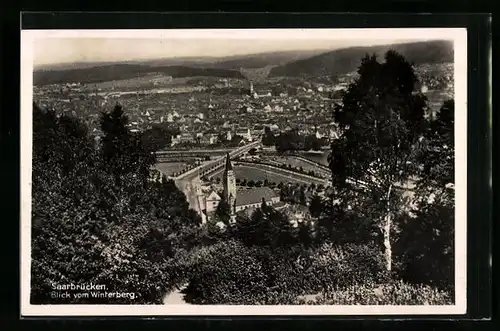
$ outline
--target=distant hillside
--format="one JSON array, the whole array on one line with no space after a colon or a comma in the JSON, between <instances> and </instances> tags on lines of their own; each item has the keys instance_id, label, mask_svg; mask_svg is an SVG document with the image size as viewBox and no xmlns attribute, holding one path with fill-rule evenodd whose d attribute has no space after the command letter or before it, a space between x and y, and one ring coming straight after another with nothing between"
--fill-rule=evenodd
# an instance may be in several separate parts
<instances>
[{"instance_id":1,"label":"distant hillside","mask_svg":"<svg viewBox=\"0 0 500 331\"><path fill-rule=\"evenodd\" d=\"M77 82L84 83L94 83L138 77L153 73L162 74L174 77L174 78L181 77L205 76L216 77L243 78L242 74L237 70L233 70L213 68L197 68L182 66L154 66L131 64L116 64L104 66L64 70L39 70L34 72L33 85L39 85L60 84Z\"/></svg>"},{"instance_id":2,"label":"distant hillside","mask_svg":"<svg viewBox=\"0 0 500 331\"><path fill-rule=\"evenodd\" d=\"M247 69L262 68L272 66L284 65L284 64L302 59L308 58L315 55L321 54L325 50L305 50L301 51L288 51L254 54L230 57L221 59L211 64L211 67L230 69L236 69L243 68Z\"/></svg>"},{"instance_id":3,"label":"distant hillside","mask_svg":"<svg viewBox=\"0 0 500 331\"><path fill-rule=\"evenodd\" d=\"M186 66L191 67L201 63L211 63L217 61L217 58L203 57L185 57L181 58L158 59L148 60L140 60L118 61L90 62L75 62L67 63L49 64L35 65L34 69L37 71L60 70L80 69L118 65L133 65L162 66Z\"/></svg>"},{"instance_id":4,"label":"distant hillside","mask_svg":"<svg viewBox=\"0 0 500 331\"><path fill-rule=\"evenodd\" d=\"M182 57L159 59L104 62L85 62L67 63L39 65L35 66L35 71L83 69L116 65L141 65L157 67L178 66L197 68L240 69L241 68L262 68L268 66L275 66L284 64L316 55L321 54L325 50L301 50L297 51L288 51L241 55L222 57Z\"/></svg>"},{"instance_id":5,"label":"distant hillside","mask_svg":"<svg viewBox=\"0 0 500 331\"><path fill-rule=\"evenodd\" d=\"M367 54L377 54L381 59L387 51L392 49L403 55L409 60L417 64L449 63L454 61L453 54L454 54L453 43L449 41L433 41L429 42L421 42L378 46L364 47L356 47L336 50L286 64L272 68L269 74L270 77L283 76L296 77L305 76L333 76L348 73L356 70L360 63L360 60Z\"/></svg>"}]
</instances>

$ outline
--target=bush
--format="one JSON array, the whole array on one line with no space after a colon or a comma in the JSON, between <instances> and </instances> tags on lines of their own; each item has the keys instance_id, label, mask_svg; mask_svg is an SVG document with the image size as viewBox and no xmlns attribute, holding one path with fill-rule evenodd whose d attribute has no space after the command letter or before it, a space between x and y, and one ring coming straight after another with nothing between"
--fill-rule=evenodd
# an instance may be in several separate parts
<instances>
[{"instance_id":1,"label":"bush","mask_svg":"<svg viewBox=\"0 0 500 331\"><path fill-rule=\"evenodd\" d=\"M190 273L189 284L185 292L186 301L196 304L256 304L260 302L267 291L267 276L260 261L255 257L255 249L249 248L237 242L229 241L217 244L212 247L209 252L202 256L192 265Z\"/></svg>"},{"instance_id":2,"label":"bush","mask_svg":"<svg viewBox=\"0 0 500 331\"><path fill-rule=\"evenodd\" d=\"M189 262L177 263L171 267L173 273L169 278L171 284L179 284L185 275L189 280L189 285L185 292L187 302L194 304L238 304L242 305L255 304L275 305L286 304L325 304L348 305L354 304L375 305L440 305L453 303L452 293L425 285L414 285L401 281L393 282L385 270L381 254L369 246L347 245L340 247L326 244L318 248L305 250L300 247L278 247L274 248L262 247L248 247L235 241L226 241L197 250L191 257ZM313 294L318 294L317 300L309 300Z\"/></svg>"},{"instance_id":3,"label":"bush","mask_svg":"<svg viewBox=\"0 0 500 331\"><path fill-rule=\"evenodd\" d=\"M309 262L307 258L303 260L306 265L302 265L301 272L304 278L304 286L311 292L326 291L333 288L340 288L349 286L378 284L390 280L389 275L385 269L382 255L378 250L371 247L362 245L346 244L341 247L330 244L325 244L312 252Z\"/></svg>"},{"instance_id":4,"label":"bush","mask_svg":"<svg viewBox=\"0 0 500 331\"><path fill-rule=\"evenodd\" d=\"M446 305L453 304L453 298L449 292L442 291L426 285L410 285L400 281L398 282L384 284L377 286L351 286L341 289L336 289L318 297L314 304L325 305L353 305L357 304L366 305Z\"/></svg>"},{"instance_id":5,"label":"bush","mask_svg":"<svg viewBox=\"0 0 500 331\"><path fill-rule=\"evenodd\" d=\"M186 272L173 261L177 251L184 249L191 242L196 242L196 229L200 219L193 210L189 210L185 195L177 189L174 182L161 177L162 181L149 181L158 177L158 173L152 173L150 169L154 161L138 139L126 129L126 118L119 107L112 112L102 115L103 142L98 148L94 145L86 127L76 119L34 109L32 229L31 280L30 300L32 304L106 303L121 304L161 304L165 292L181 280ZM104 284L108 292L134 293L135 297L107 298L80 297L56 298L51 297L52 285L72 284Z\"/></svg>"},{"instance_id":6,"label":"bush","mask_svg":"<svg viewBox=\"0 0 500 331\"><path fill-rule=\"evenodd\" d=\"M185 291L185 298L187 302L194 304L259 304L264 305L295 304L298 295L304 294L303 279L297 269L296 259L297 255L295 250L287 248L248 247L233 241L226 241L200 250L193 259L194 263L190 264L189 279L189 285Z\"/></svg>"},{"instance_id":7,"label":"bush","mask_svg":"<svg viewBox=\"0 0 500 331\"><path fill-rule=\"evenodd\" d=\"M416 284L425 284L448 291L453 291L455 281L454 274L454 210L453 205L449 206L442 203L437 203L424 207L416 212L417 218L402 217L399 223L401 230L393 246L393 253L395 262L394 269L405 282Z\"/></svg>"}]
</instances>

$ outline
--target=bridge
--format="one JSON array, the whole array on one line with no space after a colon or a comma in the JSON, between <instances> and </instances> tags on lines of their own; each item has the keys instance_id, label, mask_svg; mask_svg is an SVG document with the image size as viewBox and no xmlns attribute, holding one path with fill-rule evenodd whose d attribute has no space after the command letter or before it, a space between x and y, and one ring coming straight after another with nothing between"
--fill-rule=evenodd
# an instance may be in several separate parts
<instances>
[{"instance_id":1,"label":"bridge","mask_svg":"<svg viewBox=\"0 0 500 331\"><path fill-rule=\"evenodd\" d=\"M176 177L171 177L174 181L184 180L190 176L196 175L201 177L217 170L225 166L226 154L212 161L202 164L183 173ZM259 140L237 148L229 152L229 156L232 158L238 157L248 152L253 148L257 148L261 145L261 140Z\"/></svg>"},{"instance_id":2,"label":"bridge","mask_svg":"<svg viewBox=\"0 0 500 331\"><path fill-rule=\"evenodd\" d=\"M207 157L211 157L219 155L225 155L233 150L233 148L224 148L220 149L194 149L178 150L156 151L156 157L159 163L160 162L171 160L178 160L186 158L201 158L203 159Z\"/></svg>"}]
</instances>

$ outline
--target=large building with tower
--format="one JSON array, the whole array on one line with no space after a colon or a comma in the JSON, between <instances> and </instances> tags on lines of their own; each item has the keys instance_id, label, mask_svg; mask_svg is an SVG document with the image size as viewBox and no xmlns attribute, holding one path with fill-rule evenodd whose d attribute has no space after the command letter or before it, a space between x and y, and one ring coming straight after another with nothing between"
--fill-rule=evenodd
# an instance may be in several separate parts
<instances>
[{"instance_id":1,"label":"large building with tower","mask_svg":"<svg viewBox=\"0 0 500 331\"><path fill-rule=\"evenodd\" d=\"M230 207L231 218L234 222L236 214L243 212L248 214L261 206L263 200L269 205L278 205L280 202L280 198L270 187L237 188L236 183L236 178L232 163L229 154L227 154L226 159L222 182L223 188L221 194L213 190L203 195L202 207L200 208L207 219L210 219L214 214L221 200L224 200Z\"/></svg>"}]
</instances>

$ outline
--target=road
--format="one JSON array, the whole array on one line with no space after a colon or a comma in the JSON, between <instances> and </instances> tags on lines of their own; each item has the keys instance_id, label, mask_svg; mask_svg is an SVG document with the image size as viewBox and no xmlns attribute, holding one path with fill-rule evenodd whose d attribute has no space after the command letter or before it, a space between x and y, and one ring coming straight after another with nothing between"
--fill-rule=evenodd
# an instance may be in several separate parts
<instances>
[{"instance_id":1,"label":"road","mask_svg":"<svg viewBox=\"0 0 500 331\"><path fill-rule=\"evenodd\" d=\"M171 178L176 181L183 180L189 180L198 176L202 176L208 173L216 170L223 167L225 163L226 156L221 156L215 160L202 164L176 177ZM247 153L250 149L259 147L262 141L259 140L237 148L230 152L229 153L230 157L234 158Z\"/></svg>"}]
</instances>

